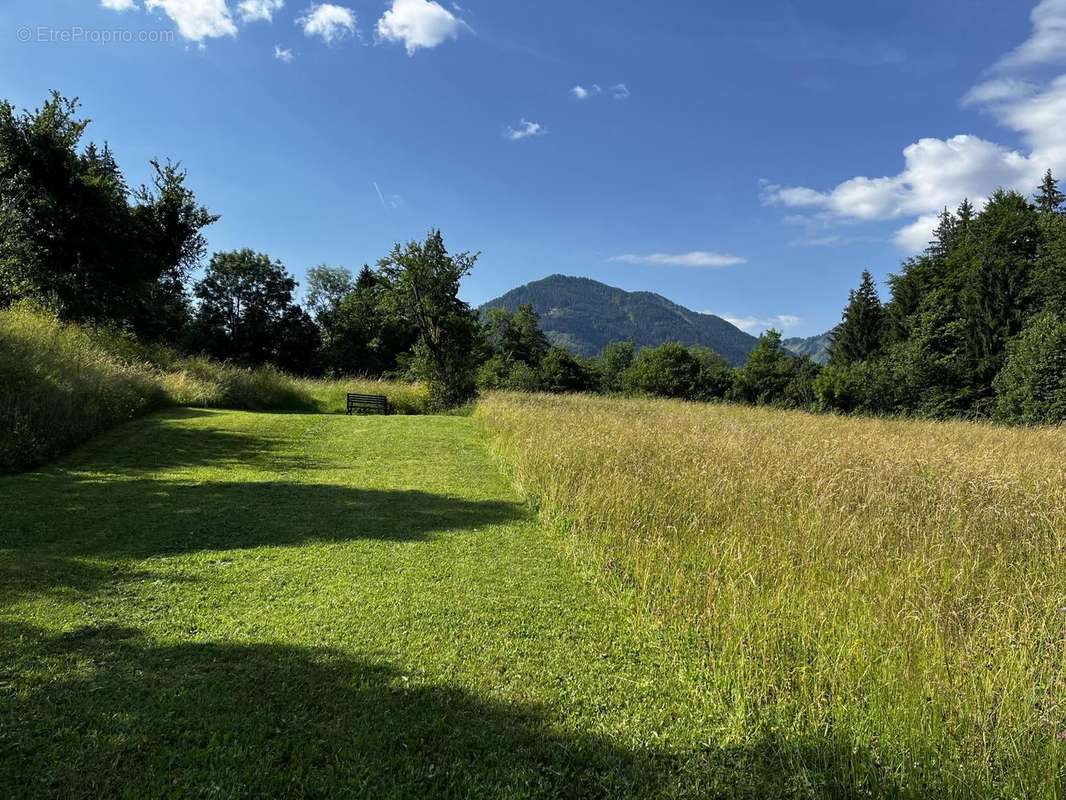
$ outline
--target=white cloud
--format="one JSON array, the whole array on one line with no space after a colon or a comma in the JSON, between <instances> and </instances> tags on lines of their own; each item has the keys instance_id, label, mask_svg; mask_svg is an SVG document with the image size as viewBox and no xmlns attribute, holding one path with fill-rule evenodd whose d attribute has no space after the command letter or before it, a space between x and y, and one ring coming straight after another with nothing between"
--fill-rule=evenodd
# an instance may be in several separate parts
<instances>
[{"instance_id":1,"label":"white cloud","mask_svg":"<svg viewBox=\"0 0 1066 800\"><path fill-rule=\"evenodd\" d=\"M247 23L260 21L271 22L274 14L282 9L284 5L284 0L239 0L238 10L242 22Z\"/></svg>"},{"instance_id":2,"label":"white cloud","mask_svg":"<svg viewBox=\"0 0 1066 800\"><path fill-rule=\"evenodd\" d=\"M522 118L517 127L508 127L505 132L505 137L512 141L517 141L528 138L546 135L548 130L540 123L532 122Z\"/></svg>"},{"instance_id":3,"label":"white cloud","mask_svg":"<svg viewBox=\"0 0 1066 800\"><path fill-rule=\"evenodd\" d=\"M981 106L1003 102L1034 94L1038 91L1039 87L1028 81L1007 77L990 79L971 88L963 98L962 103L963 107L976 106Z\"/></svg>"},{"instance_id":4,"label":"white cloud","mask_svg":"<svg viewBox=\"0 0 1066 800\"><path fill-rule=\"evenodd\" d=\"M714 268L731 266L746 263L746 259L737 256L707 251L694 251L686 253L671 254L665 253L654 253L645 255L633 254L627 254L611 257L608 261L636 264L671 265L676 266Z\"/></svg>"},{"instance_id":5,"label":"white cloud","mask_svg":"<svg viewBox=\"0 0 1066 800\"><path fill-rule=\"evenodd\" d=\"M376 28L379 39L404 44L407 54L411 57L419 48L433 48L450 39L455 39L463 29L470 30L468 25L438 3L431 0L392 0L392 5L379 20Z\"/></svg>"},{"instance_id":6,"label":"white cloud","mask_svg":"<svg viewBox=\"0 0 1066 800\"><path fill-rule=\"evenodd\" d=\"M329 3L311 5L302 17L297 18L297 25L301 27L305 35L309 37L318 37L328 44L341 40L358 32L356 15L350 8Z\"/></svg>"},{"instance_id":7,"label":"white cloud","mask_svg":"<svg viewBox=\"0 0 1066 800\"><path fill-rule=\"evenodd\" d=\"M1066 0L1041 0L1030 14L1033 29L1029 39L998 62L995 68L999 70L1015 69L1045 64L1066 63Z\"/></svg>"},{"instance_id":8,"label":"white cloud","mask_svg":"<svg viewBox=\"0 0 1066 800\"><path fill-rule=\"evenodd\" d=\"M295 57L292 50L283 48L279 45L275 45L274 52L274 57L275 59L284 63L292 63Z\"/></svg>"},{"instance_id":9,"label":"white cloud","mask_svg":"<svg viewBox=\"0 0 1066 800\"><path fill-rule=\"evenodd\" d=\"M623 100L628 98L631 96L631 92L625 83L619 83L609 88L612 97L617 100Z\"/></svg>"},{"instance_id":10,"label":"white cloud","mask_svg":"<svg viewBox=\"0 0 1066 800\"><path fill-rule=\"evenodd\" d=\"M160 9L176 24L179 34L186 39L202 43L203 39L237 35L237 27L231 16L226 0L144 0L144 7L149 11Z\"/></svg>"},{"instance_id":11,"label":"white cloud","mask_svg":"<svg viewBox=\"0 0 1066 800\"><path fill-rule=\"evenodd\" d=\"M947 139L923 138L903 149L903 169L893 176L852 178L824 191L802 186L763 185L763 202L795 209L810 209L828 219L842 221L905 220L893 239L906 252L920 252L928 243L939 211L946 207L954 208L966 197L979 207L996 188L1003 187L1030 195L1047 169L1066 174L1066 74L1041 85L1007 73L976 84L962 100L963 105L977 107L989 113L1002 125L1020 135L1026 148L1016 150L974 135L960 134ZM1029 40L995 66L1001 73L1015 66L1052 62L1066 47L1066 0L1045 0L1033 11L1034 31Z\"/></svg>"},{"instance_id":12,"label":"white cloud","mask_svg":"<svg viewBox=\"0 0 1066 800\"><path fill-rule=\"evenodd\" d=\"M101 0L101 4L104 8L115 11L125 11L136 10L139 8L134 0Z\"/></svg>"},{"instance_id":13,"label":"white cloud","mask_svg":"<svg viewBox=\"0 0 1066 800\"><path fill-rule=\"evenodd\" d=\"M763 317L749 316L739 317L727 314L716 314L708 310L706 313L718 316L741 330L752 334L761 333L771 328L781 331L785 331L797 327L802 323L802 319L796 315L781 314L770 317Z\"/></svg>"},{"instance_id":14,"label":"white cloud","mask_svg":"<svg viewBox=\"0 0 1066 800\"><path fill-rule=\"evenodd\" d=\"M603 91L601 87L597 84L593 84L587 88L585 86L578 84L573 87L570 91L570 94L579 100L587 100L589 97L601 95Z\"/></svg>"}]
</instances>

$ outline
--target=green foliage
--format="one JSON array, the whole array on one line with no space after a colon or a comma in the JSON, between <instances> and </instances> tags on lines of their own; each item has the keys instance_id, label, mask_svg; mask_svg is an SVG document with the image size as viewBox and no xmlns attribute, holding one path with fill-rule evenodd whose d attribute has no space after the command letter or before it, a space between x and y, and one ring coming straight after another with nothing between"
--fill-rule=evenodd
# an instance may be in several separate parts
<instances>
[{"instance_id":1,"label":"green foliage","mask_svg":"<svg viewBox=\"0 0 1066 800\"><path fill-rule=\"evenodd\" d=\"M1004 421L1027 424L1066 423L1066 318L1048 312L1034 318L1009 346L1009 355L1004 368L996 379L996 417Z\"/></svg>"},{"instance_id":2,"label":"green foliage","mask_svg":"<svg viewBox=\"0 0 1066 800\"><path fill-rule=\"evenodd\" d=\"M541 380L537 369L523 362L511 360L501 354L494 354L481 364L477 372L477 384L481 389L490 390L525 391L529 392L538 391L541 387Z\"/></svg>"},{"instance_id":3,"label":"green foliage","mask_svg":"<svg viewBox=\"0 0 1066 800\"><path fill-rule=\"evenodd\" d=\"M628 393L700 401L709 401L723 398L732 386L733 370L723 358L707 348L685 346L676 342L669 342L659 346L641 350L626 368L613 379L622 390ZM631 356L631 350L623 346L608 354L608 366L616 369Z\"/></svg>"},{"instance_id":4,"label":"green foliage","mask_svg":"<svg viewBox=\"0 0 1066 800\"><path fill-rule=\"evenodd\" d=\"M317 317L323 340L322 357L323 367L329 374L375 376L392 375L403 371L402 363L418 339L418 328L399 311L391 300L389 283L385 277L365 265L354 282L339 275L332 275L333 286L328 290L323 287L317 290L314 299L318 310ZM326 276L318 275L315 279L320 285Z\"/></svg>"},{"instance_id":5,"label":"green foliage","mask_svg":"<svg viewBox=\"0 0 1066 800\"><path fill-rule=\"evenodd\" d=\"M598 384L601 391L607 393L617 393L625 390L623 376L636 357L636 347L632 341L609 343L593 361L593 369L598 379Z\"/></svg>"},{"instance_id":6,"label":"green foliage","mask_svg":"<svg viewBox=\"0 0 1066 800\"><path fill-rule=\"evenodd\" d=\"M1014 419L1054 418L1052 392L1023 389L1008 391L1008 383L1036 370L1035 363L1053 358L1046 353L1036 356L1033 343L1020 345L1009 372L1005 366L1016 339L1035 316L1044 313L1060 314L1066 306L1066 225L1056 181L1049 171L1037 195L1035 208L1019 193L997 190L978 214L967 200L954 214L945 210L927 253L906 262L900 274L891 277L892 300L884 309L880 342L872 335L856 336L844 323L838 331L834 367L818 379L815 388L819 407L846 412L913 414L937 418L954 417ZM863 318L877 320L877 301L872 291L852 293L845 321L863 310ZM1033 406L1041 399L1051 404L1044 415ZM870 333L877 325L853 326ZM1018 399L1027 391L1029 400Z\"/></svg>"},{"instance_id":7,"label":"green foliage","mask_svg":"<svg viewBox=\"0 0 1066 800\"><path fill-rule=\"evenodd\" d=\"M1060 211L1066 200L1066 196L1059 189L1059 182L1054 176L1050 168L1046 173L1034 198L1037 209L1045 214L1054 214Z\"/></svg>"},{"instance_id":8,"label":"green foliage","mask_svg":"<svg viewBox=\"0 0 1066 800\"><path fill-rule=\"evenodd\" d=\"M246 249L238 251L215 253L204 276L193 288L199 302L195 324L195 342L200 350L214 358L248 366L271 364L293 372L310 373L315 372L320 341L317 327L307 314L292 301L296 282L279 261L275 262L266 255Z\"/></svg>"},{"instance_id":9,"label":"green foliage","mask_svg":"<svg viewBox=\"0 0 1066 800\"><path fill-rule=\"evenodd\" d=\"M859 288L851 293L840 324L833 330L829 362L836 365L845 365L875 357L882 347L884 335L884 310L872 275L868 270L864 270Z\"/></svg>"},{"instance_id":10,"label":"green foliage","mask_svg":"<svg viewBox=\"0 0 1066 800\"><path fill-rule=\"evenodd\" d=\"M471 400L476 394L477 353L479 344L480 328L476 314L458 296L460 281L472 271L479 255L466 253L451 255L446 251L440 230L433 230L422 243L412 241L403 247L397 244L391 254L380 262L379 271L389 282L389 298L392 308L411 322L418 331L418 340L413 350L410 370L427 385L431 406L437 409L455 408Z\"/></svg>"},{"instance_id":11,"label":"green foliage","mask_svg":"<svg viewBox=\"0 0 1066 800\"><path fill-rule=\"evenodd\" d=\"M626 392L662 397L692 399L699 390L700 363L687 347L677 342L669 342L656 347L645 348L639 352L633 362L624 372L621 377L622 386Z\"/></svg>"},{"instance_id":12,"label":"green foliage","mask_svg":"<svg viewBox=\"0 0 1066 800\"><path fill-rule=\"evenodd\" d=\"M539 382L541 390L552 393L571 393L592 391L596 386L594 376L588 368L577 360L565 348L551 347L542 359L539 371Z\"/></svg>"},{"instance_id":13,"label":"green foliage","mask_svg":"<svg viewBox=\"0 0 1066 800\"><path fill-rule=\"evenodd\" d=\"M88 122L77 118L78 104L55 93L40 110L18 114L10 103L0 103L0 304L26 300L53 310L66 320L116 324L150 338L177 339L189 313L183 285L189 271L203 257L206 245L201 231L218 219L197 203L186 183L186 174L175 165L153 162L153 184L131 191L109 148L81 144Z\"/></svg>"},{"instance_id":14,"label":"green foliage","mask_svg":"<svg viewBox=\"0 0 1066 800\"><path fill-rule=\"evenodd\" d=\"M772 405L793 408L809 408L815 400L813 382L818 373L818 365L808 358L795 356L783 347L780 331L770 330L763 334L745 364L735 372L733 385L729 394L730 399L757 405Z\"/></svg>"}]
</instances>

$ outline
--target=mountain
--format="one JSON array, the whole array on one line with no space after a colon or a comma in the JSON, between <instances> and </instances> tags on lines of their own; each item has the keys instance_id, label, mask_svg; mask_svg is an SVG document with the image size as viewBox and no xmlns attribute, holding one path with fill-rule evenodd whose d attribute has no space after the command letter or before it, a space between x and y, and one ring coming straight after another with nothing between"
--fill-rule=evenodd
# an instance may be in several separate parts
<instances>
[{"instance_id":1,"label":"mountain","mask_svg":"<svg viewBox=\"0 0 1066 800\"><path fill-rule=\"evenodd\" d=\"M781 342L785 348L798 355L806 355L819 364L826 364L829 359L829 349L831 342L832 330L820 335L804 338L798 337L785 339Z\"/></svg>"},{"instance_id":2,"label":"mountain","mask_svg":"<svg viewBox=\"0 0 1066 800\"><path fill-rule=\"evenodd\" d=\"M702 345L712 349L734 365L742 364L758 340L719 317L692 311L651 292L629 292L586 278L554 275L517 288L481 306L482 313L494 307L514 312L520 305L531 304L540 318L541 327L552 342L583 356L596 356L610 342L631 341L639 347L656 345L669 341L677 341L687 345Z\"/></svg>"}]
</instances>

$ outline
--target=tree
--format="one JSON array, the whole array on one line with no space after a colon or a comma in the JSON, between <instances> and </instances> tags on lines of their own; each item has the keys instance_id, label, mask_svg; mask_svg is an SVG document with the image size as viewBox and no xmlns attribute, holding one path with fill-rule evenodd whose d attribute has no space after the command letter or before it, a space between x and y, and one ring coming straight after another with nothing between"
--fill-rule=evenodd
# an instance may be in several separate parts
<instances>
[{"instance_id":1,"label":"tree","mask_svg":"<svg viewBox=\"0 0 1066 800\"><path fill-rule=\"evenodd\" d=\"M884 334L885 313L871 273L866 269L862 274L860 287L850 293L848 303L843 314L842 321L833 332L830 350L830 363L842 365L865 360L875 356L881 348Z\"/></svg>"},{"instance_id":2,"label":"tree","mask_svg":"<svg viewBox=\"0 0 1066 800\"><path fill-rule=\"evenodd\" d=\"M1066 422L1066 319L1052 313L1044 313L1034 318L1019 336L1010 343L1008 356L1004 368L995 380L996 397L996 417L1004 421L1029 424L1050 424Z\"/></svg>"},{"instance_id":3,"label":"tree","mask_svg":"<svg viewBox=\"0 0 1066 800\"><path fill-rule=\"evenodd\" d=\"M376 377L401 371L401 359L408 354L418 339L418 333L412 322L399 311L391 300L391 287L386 279L365 265L348 292L334 302L332 306L320 319L324 338L323 361L326 371L336 375L349 375L356 374Z\"/></svg>"},{"instance_id":4,"label":"tree","mask_svg":"<svg viewBox=\"0 0 1066 800\"><path fill-rule=\"evenodd\" d=\"M460 281L472 271L479 254L460 253L453 256L447 253L440 230L431 230L424 243L412 241L402 248L399 243L379 265L379 271L389 281L391 303L418 330L418 340L413 351L412 368L415 375L426 382L431 406L437 408L450 408L471 400L476 395L476 371L480 329L476 315L458 296Z\"/></svg>"},{"instance_id":5,"label":"tree","mask_svg":"<svg viewBox=\"0 0 1066 800\"><path fill-rule=\"evenodd\" d=\"M492 351L513 362L522 363L536 369L549 351L549 341L539 326L539 318L531 304L523 304L513 313L504 309L494 308L488 311L484 331L486 344Z\"/></svg>"},{"instance_id":6,"label":"tree","mask_svg":"<svg viewBox=\"0 0 1066 800\"><path fill-rule=\"evenodd\" d=\"M1048 169L1037 192L1034 196L1034 200L1039 211L1048 214L1058 213L1066 200L1066 196L1058 188L1059 183L1050 169Z\"/></svg>"},{"instance_id":7,"label":"tree","mask_svg":"<svg viewBox=\"0 0 1066 800\"><path fill-rule=\"evenodd\" d=\"M700 361L683 345L677 342L668 342L656 347L646 348L640 351L620 378L626 392L679 399L692 399L697 395L701 368Z\"/></svg>"},{"instance_id":8,"label":"tree","mask_svg":"<svg viewBox=\"0 0 1066 800\"><path fill-rule=\"evenodd\" d=\"M936 257L946 256L953 248L958 240L959 232L959 220L946 206L938 217L938 224L934 232L933 238L926 252L930 255Z\"/></svg>"},{"instance_id":9,"label":"tree","mask_svg":"<svg viewBox=\"0 0 1066 800\"><path fill-rule=\"evenodd\" d=\"M564 393L585 392L593 389L594 381L590 371L566 350L558 346L550 348L541 361L539 376L540 388L544 391L554 393Z\"/></svg>"},{"instance_id":10,"label":"tree","mask_svg":"<svg viewBox=\"0 0 1066 800\"><path fill-rule=\"evenodd\" d=\"M1033 268L1043 239L1037 212L1021 194L999 190L994 193L986 206L973 223L968 241L948 258L948 275L944 287L958 296L959 309L967 334L968 371L977 401L991 397L991 381L1002 367L1008 340L1020 332L1032 309L1032 288Z\"/></svg>"},{"instance_id":11,"label":"tree","mask_svg":"<svg viewBox=\"0 0 1066 800\"><path fill-rule=\"evenodd\" d=\"M177 165L153 162L153 184L131 192L108 146L80 145L89 122L78 118L78 103L55 93L40 110L18 114L10 103L0 103L0 298L7 302L24 298L51 308L64 319L115 324L151 338L176 338L188 312L184 286L189 271L203 257L206 245L201 230L218 219L198 204L186 184L186 175Z\"/></svg>"},{"instance_id":12,"label":"tree","mask_svg":"<svg viewBox=\"0 0 1066 800\"><path fill-rule=\"evenodd\" d=\"M699 346L689 347L689 351L696 360L699 366L699 371L692 399L706 401L721 399L727 396L732 388L734 380L734 370L724 358L710 348Z\"/></svg>"},{"instance_id":13,"label":"tree","mask_svg":"<svg viewBox=\"0 0 1066 800\"><path fill-rule=\"evenodd\" d=\"M791 407L798 407L813 399L814 393L810 385L816 371L808 364L788 352L781 343L781 333L771 329L762 335L743 366L736 371L733 387L729 395L731 399L758 405L777 405Z\"/></svg>"},{"instance_id":14,"label":"tree","mask_svg":"<svg viewBox=\"0 0 1066 800\"><path fill-rule=\"evenodd\" d=\"M199 302L195 324L195 341L201 350L214 357L249 366L270 363L299 372L314 372L319 341L316 327L304 311L293 303L293 294L297 284L280 261L274 261L268 255L245 250L216 253L212 258L203 279L194 286L194 294Z\"/></svg>"},{"instance_id":15,"label":"tree","mask_svg":"<svg viewBox=\"0 0 1066 800\"><path fill-rule=\"evenodd\" d=\"M308 270L306 276L307 286L305 304L307 310L320 326L324 329L329 325L329 319L345 296L353 290L355 282L350 271L342 267L330 267L326 265L319 265Z\"/></svg>"},{"instance_id":16,"label":"tree","mask_svg":"<svg viewBox=\"0 0 1066 800\"><path fill-rule=\"evenodd\" d=\"M604 347L600 354L594 361L593 367L598 379L600 391L608 393L624 392L623 374L633 362L636 356L635 344L629 340L624 342L613 342Z\"/></svg>"}]
</instances>

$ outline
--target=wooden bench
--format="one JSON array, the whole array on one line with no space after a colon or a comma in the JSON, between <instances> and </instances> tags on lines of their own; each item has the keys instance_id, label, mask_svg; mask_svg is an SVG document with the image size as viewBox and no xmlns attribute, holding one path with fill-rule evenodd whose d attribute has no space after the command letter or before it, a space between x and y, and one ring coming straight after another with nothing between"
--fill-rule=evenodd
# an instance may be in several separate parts
<instances>
[{"instance_id":1,"label":"wooden bench","mask_svg":"<svg viewBox=\"0 0 1066 800\"><path fill-rule=\"evenodd\" d=\"M370 395L347 393L347 414L351 415L354 413L379 413L387 415L391 412L387 397L382 395Z\"/></svg>"}]
</instances>

